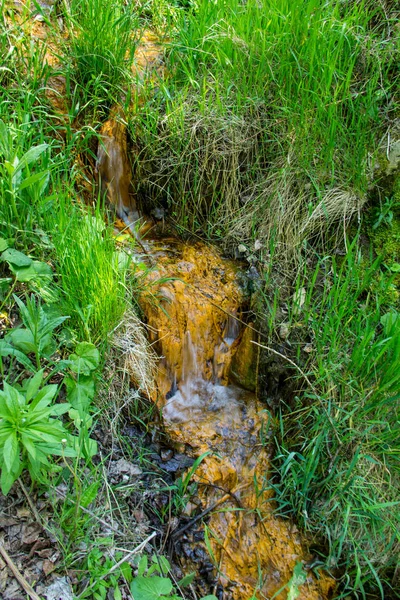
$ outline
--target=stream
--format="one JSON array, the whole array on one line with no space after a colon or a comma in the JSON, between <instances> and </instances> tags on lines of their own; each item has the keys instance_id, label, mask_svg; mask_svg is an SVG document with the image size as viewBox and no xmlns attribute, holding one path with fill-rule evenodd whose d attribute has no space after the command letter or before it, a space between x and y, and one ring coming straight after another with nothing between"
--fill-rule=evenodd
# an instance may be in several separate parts
<instances>
[{"instance_id":1,"label":"stream","mask_svg":"<svg viewBox=\"0 0 400 600\"><path fill-rule=\"evenodd\" d=\"M207 548L214 565L214 590L223 587L225 599L244 600L251 598L299 598L313 600L330 598L334 588L333 580L321 572L318 577L306 567L314 558L306 552L304 540L294 525L274 516L272 491L267 485L270 462L268 451L269 415L258 402L254 393L257 357L257 348L252 342L252 332L240 318L245 298L238 280L239 267L231 261L222 258L218 250L201 242L186 243L174 238L160 239L143 239L138 241L143 260L150 260L153 266L149 271L146 288L139 301L149 327L150 340L160 358L152 400L160 407L170 444L178 451L194 458L204 457L192 477L197 483L201 508L194 506L194 514L205 511ZM98 154L98 174L106 184L105 193L118 215L138 239L135 222L139 213L129 190L130 179L125 127L119 121L109 121L102 126L103 143ZM195 570L195 550L179 557L186 573ZM193 543L204 546L204 541Z\"/></svg>"}]
</instances>

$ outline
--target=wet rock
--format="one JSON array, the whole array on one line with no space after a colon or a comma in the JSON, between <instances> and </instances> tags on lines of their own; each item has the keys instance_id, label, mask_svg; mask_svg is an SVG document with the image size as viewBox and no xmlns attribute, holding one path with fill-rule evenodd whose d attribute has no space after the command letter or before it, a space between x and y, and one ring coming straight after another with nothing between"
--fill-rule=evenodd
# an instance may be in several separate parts
<instances>
[{"instance_id":1,"label":"wet rock","mask_svg":"<svg viewBox=\"0 0 400 600\"><path fill-rule=\"evenodd\" d=\"M191 467L194 463L194 459L188 456L180 454L176 454L171 460L169 460L162 465L162 468L169 473L176 473L184 470Z\"/></svg>"},{"instance_id":2,"label":"wet rock","mask_svg":"<svg viewBox=\"0 0 400 600\"><path fill-rule=\"evenodd\" d=\"M230 377L235 384L243 388L255 392L256 384L257 347L252 342L254 337L254 333L248 326L244 331L238 348L232 360L230 372Z\"/></svg>"},{"instance_id":3,"label":"wet rock","mask_svg":"<svg viewBox=\"0 0 400 600\"><path fill-rule=\"evenodd\" d=\"M269 458L259 440L260 430L267 431L269 424L260 412L255 396L243 387L255 387L258 348L252 343L252 330L246 327L240 340L240 331L234 331L233 324L245 297L238 285L235 266L224 260L212 249L200 243L177 245L158 254L157 277L163 278L162 289L170 301L157 305L153 300L156 289L141 298L141 305L151 329L152 340L161 358L157 379L158 394L153 397L162 410L165 429L175 447L185 448L192 461L203 454L203 458L192 477L197 483L201 507L219 506L207 515L208 525L213 534L209 540L215 561L229 583L227 597L236 600L252 597L255 589L259 589L260 597L272 597L291 580L296 563L306 558L299 535L292 535L288 522L275 518L271 504L272 491L264 484L266 474L270 469ZM181 552L185 570L198 570L205 581L213 585L217 582L214 566L208 563L207 548L186 530L176 541L176 551ZM333 590L334 581L322 575L320 581L314 578L305 586L300 586L299 597L305 600L316 600L320 598L321 580ZM159 456L160 467L172 473L188 466L186 454L176 454L164 463ZM260 279L256 268L253 264L248 270L247 282L257 283ZM169 498L161 496L153 502L169 502ZM263 572L263 585L261 590L259 573ZM220 270L224 271L224 285L219 276ZM233 378L241 387L230 384ZM151 282L157 284L155 275ZM299 304L305 303L301 296Z\"/></svg>"}]
</instances>

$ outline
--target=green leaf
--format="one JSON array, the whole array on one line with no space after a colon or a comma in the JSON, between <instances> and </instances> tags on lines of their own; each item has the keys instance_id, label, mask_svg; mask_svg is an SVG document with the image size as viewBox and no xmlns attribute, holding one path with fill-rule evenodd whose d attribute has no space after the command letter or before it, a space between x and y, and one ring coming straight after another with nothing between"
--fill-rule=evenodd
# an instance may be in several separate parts
<instances>
[{"instance_id":1,"label":"green leaf","mask_svg":"<svg viewBox=\"0 0 400 600\"><path fill-rule=\"evenodd\" d=\"M37 393L42 383L44 370L42 369L36 373L29 381L26 390L26 401L29 402Z\"/></svg>"},{"instance_id":2,"label":"green leaf","mask_svg":"<svg viewBox=\"0 0 400 600\"><path fill-rule=\"evenodd\" d=\"M86 342L80 342L75 349L75 353L71 354L69 358L71 362L70 365L71 370L79 374L88 375L99 365L100 357L99 352L93 344Z\"/></svg>"},{"instance_id":3,"label":"green leaf","mask_svg":"<svg viewBox=\"0 0 400 600\"><path fill-rule=\"evenodd\" d=\"M390 311L381 316L380 322L383 327L385 335L391 335L400 323L400 314L395 311Z\"/></svg>"},{"instance_id":4,"label":"green leaf","mask_svg":"<svg viewBox=\"0 0 400 600\"><path fill-rule=\"evenodd\" d=\"M15 275L17 280L23 282L28 282L33 281L42 285L48 284L52 281L53 273L51 268L48 264L38 261L32 261L29 266L17 267L10 265L10 269Z\"/></svg>"},{"instance_id":5,"label":"green leaf","mask_svg":"<svg viewBox=\"0 0 400 600\"><path fill-rule=\"evenodd\" d=\"M120 570L125 580L129 583L132 581L132 568L130 564L126 562L121 565Z\"/></svg>"},{"instance_id":6,"label":"green leaf","mask_svg":"<svg viewBox=\"0 0 400 600\"><path fill-rule=\"evenodd\" d=\"M13 476L10 472L3 468L1 472L0 484L3 495L6 496L10 490L13 484L17 477Z\"/></svg>"},{"instance_id":7,"label":"green leaf","mask_svg":"<svg viewBox=\"0 0 400 600\"><path fill-rule=\"evenodd\" d=\"M42 388L36 395L34 399L31 403L30 408L33 409L40 410L46 407L51 403L55 396L58 390L58 386L54 384L48 385Z\"/></svg>"},{"instance_id":8,"label":"green leaf","mask_svg":"<svg viewBox=\"0 0 400 600\"><path fill-rule=\"evenodd\" d=\"M48 319L46 323L42 328L41 332L42 336L45 336L49 334L61 324L70 317L68 316L59 316L61 317L57 317L50 319Z\"/></svg>"},{"instance_id":9,"label":"green leaf","mask_svg":"<svg viewBox=\"0 0 400 600\"><path fill-rule=\"evenodd\" d=\"M157 576L147 577L141 576L137 576L132 582L130 587L134 600L156 600L170 594L173 588L171 580L168 578Z\"/></svg>"},{"instance_id":10,"label":"green leaf","mask_svg":"<svg viewBox=\"0 0 400 600\"><path fill-rule=\"evenodd\" d=\"M12 330L7 336L7 340L9 339L16 348L20 350L26 354L36 352L36 346L32 332L27 329L21 328Z\"/></svg>"},{"instance_id":11,"label":"green leaf","mask_svg":"<svg viewBox=\"0 0 400 600\"><path fill-rule=\"evenodd\" d=\"M0 238L0 252L2 252L8 248L8 244L7 240L1 237Z\"/></svg>"},{"instance_id":12,"label":"green leaf","mask_svg":"<svg viewBox=\"0 0 400 600\"><path fill-rule=\"evenodd\" d=\"M195 572L192 572L183 577L178 583L178 586L182 588L183 587L190 585L193 581L195 577Z\"/></svg>"},{"instance_id":13,"label":"green leaf","mask_svg":"<svg viewBox=\"0 0 400 600\"><path fill-rule=\"evenodd\" d=\"M390 270L395 273L400 273L400 263L394 262L396 263L391 264L390 266Z\"/></svg>"},{"instance_id":14,"label":"green leaf","mask_svg":"<svg viewBox=\"0 0 400 600\"><path fill-rule=\"evenodd\" d=\"M3 300L7 297L6 296L10 289L12 284L12 278L0 278L0 299Z\"/></svg>"},{"instance_id":15,"label":"green leaf","mask_svg":"<svg viewBox=\"0 0 400 600\"><path fill-rule=\"evenodd\" d=\"M138 575L141 576L147 571L148 565L148 559L147 555L143 555L140 559L138 565Z\"/></svg>"},{"instance_id":16,"label":"green leaf","mask_svg":"<svg viewBox=\"0 0 400 600\"><path fill-rule=\"evenodd\" d=\"M95 389L94 381L92 376L80 376L77 381L71 377L65 377L64 382L67 389L67 398L70 403L78 412L81 417L86 413L92 400L94 399Z\"/></svg>"},{"instance_id":17,"label":"green leaf","mask_svg":"<svg viewBox=\"0 0 400 600\"><path fill-rule=\"evenodd\" d=\"M23 446L27 451L29 453L33 460L37 460L37 454L36 447L28 433L23 432L21 435L21 441Z\"/></svg>"},{"instance_id":18,"label":"green leaf","mask_svg":"<svg viewBox=\"0 0 400 600\"><path fill-rule=\"evenodd\" d=\"M5 380L3 386L6 404L9 410L13 417L17 417L20 413L21 409L25 404L25 400L23 396L13 387L9 385Z\"/></svg>"},{"instance_id":19,"label":"green leaf","mask_svg":"<svg viewBox=\"0 0 400 600\"><path fill-rule=\"evenodd\" d=\"M83 491L83 492L80 498L80 505L86 508L96 499L100 483L99 482L95 482L91 484Z\"/></svg>"},{"instance_id":20,"label":"green leaf","mask_svg":"<svg viewBox=\"0 0 400 600\"><path fill-rule=\"evenodd\" d=\"M114 600L122 600L122 595L119 586L117 585L114 589Z\"/></svg>"},{"instance_id":21,"label":"green leaf","mask_svg":"<svg viewBox=\"0 0 400 600\"><path fill-rule=\"evenodd\" d=\"M16 349L12 346L5 340L0 340L0 357L6 357L11 356L16 358L23 366L31 372L35 370L31 362L24 353Z\"/></svg>"},{"instance_id":22,"label":"green leaf","mask_svg":"<svg viewBox=\"0 0 400 600\"><path fill-rule=\"evenodd\" d=\"M52 408L51 415L54 416L60 416L66 413L70 410L71 406L69 403L61 403L59 404L55 404Z\"/></svg>"},{"instance_id":23,"label":"green leaf","mask_svg":"<svg viewBox=\"0 0 400 600\"><path fill-rule=\"evenodd\" d=\"M19 191L21 191L27 187L31 186L35 184L39 183L39 189L43 189L47 185L49 177L49 171L46 170L32 175L24 179L22 183L19 186Z\"/></svg>"},{"instance_id":24,"label":"green leaf","mask_svg":"<svg viewBox=\"0 0 400 600\"><path fill-rule=\"evenodd\" d=\"M14 431L6 440L3 447L3 456L4 462L6 467L9 472L15 472L15 469L12 469L16 459L19 455L19 445L16 434Z\"/></svg>"},{"instance_id":25,"label":"green leaf","mask_svg":"<svg viewBox=\"0 0 400 600\"><path fill-rule=\"evenodd\" d=\"M7 248L1 255L1 260L8 262L11 267L11 265L19 267L26 267L30 266L33 260L21 252L13 248Z\"/></svg>"},{"instance_id":26,"label":"green leaf","mask_svg":"<svg viewBox=\"0 0 400 600\"><path fill-rule=\"evenodd\" d=\"M37 161L41 154L48 148L48 144L40 144L42 145L35 146L29 149L21 158L15 170L14 174L16 174L22 170L26 166L32 163Z\"/></svg>"}]
</instances>

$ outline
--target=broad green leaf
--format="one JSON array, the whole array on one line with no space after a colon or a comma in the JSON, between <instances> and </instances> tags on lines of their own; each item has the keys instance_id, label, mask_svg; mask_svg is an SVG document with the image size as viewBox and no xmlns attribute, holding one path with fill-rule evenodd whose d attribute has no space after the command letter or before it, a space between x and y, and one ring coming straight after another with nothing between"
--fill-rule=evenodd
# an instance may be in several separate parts
<instances>
[{"instance_id":1,"label":"broad green leaf","mask_svg":"<svg viewBox=\"0 0 400 600\"><path fill-rule=\"evenodd\" d=\"M37 452L36 447L28 433L21 432L21 440L22 444L27 451L34 460L37 459Z\"/></svg>"},{"instance_id":2,"label":"broad green leaf","mask_svg":"<svg viewBox=\"0 0 400 600\"><path fill-rule=\"evenodd\" d=\"M52 281L53 273L51 267L45 263L38 261L33 261L29 266L17 267L10 264L10 269L15 275L17 280L22 282L26 282L33 281L42 285L50 283Z\"/></svg>"},{"instance_id":3,"label":"broad green leaf","mask_svg":"<svg viewBox=\"0 0 400 600\"><path fill-rule=\"evenodd\" d=\"M52 408L51 415L54 416L60 416L66 413L70 410L71 406L69 403L61 403L59 404L55 404Z\"/></svg>"},{"instance_id":4,"label":"broad green leaf","mask_svg":"<svg viewBox=\"0 0 400 600\"><path fill-rule=\"evenodd\" d=\"M1 237L0 238L0 252L1 252L5 251L8 247L8 243L7 240Z\"/></svg>"},{"instance_id":5,"label":"broad green leaf","mask_svg":"<svg viewBox=\"0 0 400 600\"><path fill-rule=\"evenodd\" d=\"M71 370L78 374L89 375L99 364L100 357L99 352L93 344L86 342L80 342L75 349L75 353L71 354L69 358L71 362L70 365Z\"/></svg>"},{"instance_id":6,"label":"broad green leaf","mask_svg":"<svg viewBox=\"0 0 400 600\"><path fill-rule=\"evenodd\" d=\"M36 373L29 381L26 390L26 401L29 402L37 393L42 383L44 370L42 369Z\"/></svg>"},{"instance_id":7,"label":"broad green leaf","mask_svg":"<svg viewBox=\"0 0 400 600\"><path fill-rule=\"evenodd\" d=\"M73 447L63 444L60 442L57 444L40 444L40 450L44 452L44 456L50 455L70 457L73 458L79 455ZM72 438L73 441L76 438ZM40 462L43 462L42 458Z\"/></svg>"},{"instance_id":8,"label":"broad green leaf","mask_svg":"<svg viewBox=\"0 0 400 600\"><path fill-rule=\"evenodd\" d=\"M25 399L15 388L10 385L5 381L4 382L3 387L5 395L5 401L8 408L13 417L17 417L20 413L21 409L25 404Z\"/></svg>"},{"instance_id":9,"label":"broad green leaf","mask_svg":"<svg viewBox=\"0 0 400 600\"><path fill-rule=\"evenodd\" d=\"M299 597L300 593L299 586L303 585L307 578L307 573L303 569L303 564L300 562L295 565L293 572L293 576L288 583L288 589L287 600L295 600Z\"/></svg>"},{"instance_id":10,"label":"broad green leaf","mask_svg":"<svg viewBox=\"0 0 400 600\"><path fill-rule=\"evenodd\" d=\"M13 248L7 248L1 255L1 260L8 262L10 266L24 267L28 267L33 262L32 259L27 256L21 252Z\"/></svg>"},{"instance_id":11,"label":"broad green leaf","mask_svg":"<svg viewBox=\"0 0 400 600\"><path fill-rule=\"evenodd\" d=\"M114 600L122 600L122 595L119 586L117 585L114 589Z\"/></svg>"},{"instance_id":12,"label":"broad green leaf","mask_svg":"<svg viewBox=\"0 0 400 600\"><path fill-rule=\"evenodd\" d=\"M95 391L94 381L92 376L81 376L76 380L71 377L66 377L64 380L67 390L67 398L70 403L79 413L81 417L86 413L92 400L93 400Z\"/></svg>"},{"instance_id":13,"label":"broad green leaf","mask_svg":"<svg viewBox=\"0 0 400 600\"><path fill-rule=\"evenodd\" d=\"M27 354L36 352L37 347L36 346L33 335L30 330L23 328L12 330L7 336L7 340L11 340L12 344L18 349Z\"/></svg>"},{"instance_id":14,"label":"broad green leaf","mask_svg":"<svg viewBox=\"0 0 400 600\"><path fill-rule=\"evenodd\" d=\"M52 385L48 385L42 388L36 395L30 406L32 410L34 408L40 410L46 407L51 403L55 396L59 387L53 383Z\"/></svg>"},{"instance_id":15,"label":"broad green leaf","mask_svg":"<svg viewBox=\"0 0 400 600\"><path fill-rule=\"evenodd\" d=\"M19 186L19 192L26 188L34 185L39 183L39 189L43 189L47 185L49 177L49 171L46 170L32 175L24 179Z\"/></svg>"},{"instance_id":16,"label":"broad green leaf","mask_svg":"<svg viewBox=\"0 0 400 600\"><path fill-rule=\"evenodd\" d=\"M7 406L6 397L6 393L0 390L0 418L8 419L13 416L12 415L12 414Z\"/></svg>"},{"instance_id":17,"label":"broad green leaf","mask_svg":"<svg viewBox=\"0 0 400 600\"><path fill-rule=\"evenodd\" d=\"M4 159L9 159L9 155L10 137L9 130L2 119L0 119L0 154L6 158Z\"/></svg>"},{"instance_id":18,"label":"broad green leaf","mask_svg":"<svg viewBox=\"0 0 400 600\"><path fill-rule=\"evenodd\" d=\"M5 340L0 340L0 357L6 357L11 356L16 358L25 368L32 372L34 368L31 362L24 353L20 351L15 348Z\"/></svg>"},{"instance_id":19,"label":"broad green leaf","mask_svg":"<svg viewBox=\"0 0 400 600\"><path fill-rule=\"evenodd\" d=\"M0 299L3 301L6 297L6 296L10 289L12 284L13 279L8 277L6 278L0 278Z\"/></svg>"},{"instance_id":20,"label":"broad green leaf","mask_svg":"<svg viewBox=\"0 0 400 600\"><path fill-rule=\"evenodd\" d=\"M84 427L87 431L91 427L93 422L93 418L86 412L80 413L77 409L72 409L68 413L70 418L74 423L77 429L80 430Z\"/></svg>"},{"instance_id":21,"label":"broad green leaf","mask_svg":"<svg viewBox=\"0 0 400 600\"><path fill-rule=\"evenodd\" d=\"M400 323L400 313L394 311L390 311L381 316L380 322L383 327L385 335L391 335Z\"/></svg>"},{"instance_id":22,"label":"broad green leaf","mask_svg":"<svg viewBox=\"0 0 400 600\"><path fill-rule=\"evenodd\" d=\"M120 568L122 574L125 580L129 583L132 581L132 566L128 563L126 562L122 564Z\"/></svg>"},{"instance_id":23,"label":"broad green leaf","mask_svg":"<svg viewBox=\"0 0 400 600\"><path fill-rule=\"evenodd\" d=\"M16 458L19 454L19 445L15 431L7 438L4 444L3 451L3 459L6 467L9 472L16 472L13 468Z\"/></svg>"},{"instance_id":24,"label":"broad green leaf","mask_svg":"<svg viewBox=\"0 0 400 600\"><path fill-rule=\"evenodd\" d=\"M86 458L90 458L94 456L98 453L98 446L96 441L90 438L86 435L82 441L79 437L72 437L73 446L77 454L78 455L82 455L86 457Z\"/></svg>"},{"instance_id":25,"label":"broad green leaf","mask_svg":"<svg viewBox=\"0 0 400 600\"><path fill-rule=\"evenodd\" d=\"M390 270L395 273L399 273L400 271L400 263L395 262L390 266Z\"/></svg>"},{"instance_id":26,"label":"broad green leaf","mask_svg":"<svg viewBox=\"0 0 400 600\"><path fill-rule=\"evenodd\" d=\"M98 482L94 482L88 486L84 489L80 498L80 505L86 508L95 500L97 496L100 483Z\"/></svg>"},{"instance_id":27,"label":"broad green leaf","mask_svg":"<svg viewBox=\"0 0 400 600\"><path fill-rule=\"evenodd\" d=\"M138 575L140 576L144 575L147 570L148 566L148 559L147 555L143 555L140 559L138 565Z\"/></svg>"},{"instance_id":28,"label":"broad green leaf","mask_svg":"<svg viewBox=\"0 0 400 600\"><path fill-rule=\"evenodd\" d=\"M178 583L178 586L182 588L183 587L190 585L193 581L195 577L195 572L192 572L183 577Z\"/></svg>"},{"instance_id":29,"label":"broad green leaf","mask_svg":"<svg viewBox=\"0 0 400 600\"><path fill-rule=\"evenodd\" d=\"M44 336L48 334L49 334L66 320L71 317L67 316L62 316L58 317L47 320L46 324L42 327L41 334Z\"/></svg>"},{"instance_id":30,"label":"broad green leaf","mask_svg":"<svg viewBox=\"0 0 400 600\"><path fill-rule=\"evenodd\" d=\"M165 577L155 576L149 577L141 576L137 576L132 582L130 587L134 600L156 600L164 596L168 596L172 591L173 587L170 579Z\"/></svg>"}]
</instances>

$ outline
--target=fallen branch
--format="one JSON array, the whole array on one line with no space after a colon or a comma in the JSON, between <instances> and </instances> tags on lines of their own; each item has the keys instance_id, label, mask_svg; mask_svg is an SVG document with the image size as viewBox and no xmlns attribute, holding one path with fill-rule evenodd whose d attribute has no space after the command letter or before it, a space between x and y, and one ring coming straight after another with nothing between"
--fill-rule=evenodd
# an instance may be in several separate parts
<instances>
[{"instance_id":1,"label":"fallen branch","mask_svg":"<svg viewBox=\"0 0 400 600\"><path fill-rule=\"evenodd\" d=\"M40 600L42 599L38 596L30 585L22 575L3 546L0 542L0 553L20 585L29 596L33 600Z\"/></svg>"}]
</instances>

